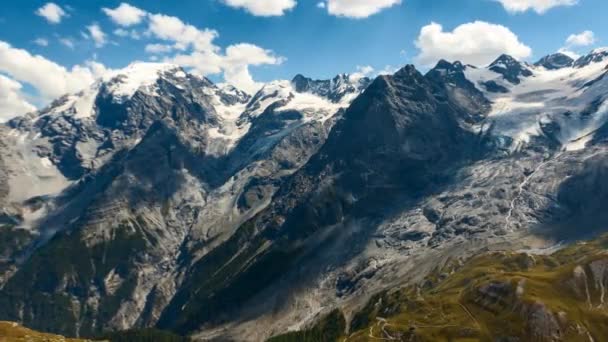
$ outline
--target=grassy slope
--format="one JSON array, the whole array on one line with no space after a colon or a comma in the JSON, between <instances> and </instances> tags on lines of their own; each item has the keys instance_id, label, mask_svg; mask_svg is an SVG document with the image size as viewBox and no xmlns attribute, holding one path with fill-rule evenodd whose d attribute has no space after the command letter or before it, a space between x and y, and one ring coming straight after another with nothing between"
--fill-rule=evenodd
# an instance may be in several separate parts
<instances>
[{"instance_id":1,"label":"grassy slope","mask_svg":"<svg viewBox=\"0 0 608 342\"><path fill-rule=\"evenodd\" d=\"M516 253L493 253L477 256L465 262L453 261L432 273L423 284L376 295L352 320L349 337L339 337L333 340L350 342L387 340L406 341L452 341L456 342L491 341L563 341L574 342L605 341L608 334L608 293L602 303L602 286L608 291L608 235L587 243L581 243L571 246L552 255L531 255ZM322 323L311 330L318 330Z\"/></svg>"},{"instance_id":2,"label":"grassy slope","mask_svg":"<svg viewBox=\"0 0 608 342\"><path fill-rule=\"evenodd\" d=\"M76 339L67 339L62 336L37 332L26 328L11 322L0 322L0 342L18 342L20 341L35 342L84 342L88 340Z\"/></svg>"},{"instance_id":3,"label":"grassy slope","mask_svg":"<svg viewBox=\"0 0 608 342\"><path fill-rule=\"evenodd\" d=\"M173 334L169 332L152 329L143 329L109 333L93 340L85 339L71 339L63 336L39 332L24 327L16 323L3 321L0 321L0 342L92 342L96 341L103 342L187 342L191 339Z\"/></svg>"}]
</instances>

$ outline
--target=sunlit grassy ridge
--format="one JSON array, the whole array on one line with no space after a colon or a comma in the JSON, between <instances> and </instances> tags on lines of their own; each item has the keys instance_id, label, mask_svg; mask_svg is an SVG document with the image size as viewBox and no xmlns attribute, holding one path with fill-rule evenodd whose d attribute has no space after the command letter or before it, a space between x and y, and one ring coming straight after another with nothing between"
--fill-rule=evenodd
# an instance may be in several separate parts
<instances>
[{"instance_id":1,"label":"sunlit grassy ridge","mask_svg":"<svg viewBox=\"0 0 608 342\"><path fill-rule=\"evenodd\" d=\"M353 317L350 323L350 333L345 333L333 340L353 342L386 340L403 341L447 341L462 342L485 341L532 341L536 342L547 341L608 341L608 236L603 236L591 242L575 244L551 255L537 255L509 252L495 252L477 256L465 262L453 260L430 274L422 284L379 294L373 297L367 305Z\"/></svg>"},{"instance_id":2,"label":"sunlit grassy ridge","mask_svg":"<svg viewBox=\"0 0 608 342\"><path fill-rule=\"evenodd\" d=\"M0 321L0 342L92 342L96 341L101 342L189 342L189 338L183 337L167 332L154 329L147 329L131 330L104 334L103 336L91 340L87 339L77 339L67 338L63 336L53 334L43 333L26 328L14 322L4 322Z\"/></svg>"},{"instance_id":3,"label":"sunlit grassy ridge","mask_svg":"<svg viewBox=\"0 0 608 342\"><path fill-rule=\"evenodd\" d=\"M62 341L69 342L84 342L90 340L76 339L71 339L56 335L37 332L21 326L16 323L10 322L0 322L0 342L18 342L22 341L33 342L58 342Z\"/></svg>"}]
</instances>

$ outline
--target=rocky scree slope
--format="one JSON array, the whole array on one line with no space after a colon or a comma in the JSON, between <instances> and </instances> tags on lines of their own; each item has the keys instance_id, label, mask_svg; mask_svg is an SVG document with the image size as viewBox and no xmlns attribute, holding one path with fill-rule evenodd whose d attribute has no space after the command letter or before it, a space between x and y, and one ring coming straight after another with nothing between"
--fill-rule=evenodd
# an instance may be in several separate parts
<instances>
[{"instance_id":1,"label":"rocky scree slope","mask_svg":"<svg viewBox=\"0 0 608 342\"><path fill-rule=\"evenodd\" d=\"M608 333L608 312L604 301L605 289L608 279L607 238L605 235L595 240L581 242L552 253L494 252L481 254L470 259L451 259L436 267L423 281L408 287L386 291L375 295L360 311L356 312L347 325L341 312L336 310L309 329L274 337L271 341L363 341L386 340L409 341L601 341Z\"/></svg>"},{"instance_id":2,"label":"rocky scree slope","mask_svg":"<svg viewBox=\"0 0 608 342\"><path fill-rule=\"evenodd\" d=\"M361 92L370 80L358 79L348 86L349 78L344 75L329 83L325 93L297 92L295 82L277 82L267 85L253 97L230 87L219 88L206 79L190 75L179 67L162 64L134 64L105 78L81 93L66 96L40 111L12 121L3 126L0 140L7 148L1 152L3 201L2 242L9 247L3 250L0 317L20 321L39 330L60 332L73 336L91 336L106 330L121 330L154 325L194 263L228 238L239 225L267 205L282 179L301 167L323 143L335 120L353 97L349 92Z\"/></svg>"},{"instance_id":3,"label":"rocky scree slope","mask_svg":"<svg viewBox=\"0 0 608 342\"><path fill-rule=\"evenodd\" d=\"M221 252L231 257L226 265L214 258L200 261L200 272L185 284L159 322L161 327L185 331L193 329L198 314L208 315L210 322L197 337L263 339L269 334L255 326L274 326L277 331L298 329L340 306L348 318L361 305L361 299L379 290L416 281L432 270L437 261L456 256L464 257L488 249L536 248L540 240L528 238L535 233L543 243L572 239L602 230L608 222L594 201L605 196L603 176L606 152L602 136L605 125L605 76L608 60L587 56L593 63L554 69L519 62L508 56L502 56L485 68L442 62L424 76L408 66L392 76L379 77L346 111L319 152L278 191L270 206L240 228ZM574 223L583 216L588 223L583 230ZM245 317L235 324L229 317ZM201 275L210 273L217 276L210 279ZM226 310L225 317L216 313ZM589 56L602 54L595 50Z\"/></svg>"},{"instance_id":4,"label":"rocky scree slope","mask_svg":"<svg viewBox=\"0 0 608 342\"><path fill-rule=\"evenodd\" d=\"M1 152L0 192L3 205L3 232L11 247L2 259L3 280L0 295L0 318L21 321L32 327L77 336L108 330L155 326L203 339L260 341L276 334L301 329L339 307L348 323L374 293L420 281L440 263L489 250L529 249L598 232L607 225L600 203L606 195L607 54L601 48L571 64L559 56L548 57L534 66L503 55L486 68L442 61L424 76L411 66L371 81L340 75L329 81L314 81L298 75L293 81L273 81L251 97L231 88L221 88L170 65L134 66L93 86L92 111L82 111L78 94L47 109L10 122L3 129L1 141L12 148ZM18 191L20 182L39 182L43 191ZM139 68L156 70L142 78ZM129 75L138 75L134 92Z\"/></svg>"}]
</instances>

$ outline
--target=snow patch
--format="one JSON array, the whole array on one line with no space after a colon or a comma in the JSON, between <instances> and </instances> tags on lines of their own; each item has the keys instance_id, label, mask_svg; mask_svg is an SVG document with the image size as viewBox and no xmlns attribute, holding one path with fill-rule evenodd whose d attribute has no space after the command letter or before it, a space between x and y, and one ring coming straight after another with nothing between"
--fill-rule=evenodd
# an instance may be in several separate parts
<instances>
[{"instance_id":1,"label":"snow patch","mask_svg":"<svg viewBox=\"0 0 608 342\"><path fill-rule=\"evenodd\" d=\"M108 75L104 76L104 81L109 83L108 90L118 99L130 98L140 89L153 86L164 73L174 71L177 73L181 72L185 75L184 71L179 70L179 66L173 64L159 63L133 63L123 69L109 73Z\"/></svg>"},{"instance_id":2,"label":"snow patch","mask_svg":"<svg viewBox=\"0 0 608 342\"><path fill-rule=\"evenodd\" d=\"M522 78L520 84L516 85L503 81L502 75L485 68L465 68L465 75L493 104L487 120L493 125L493 134L512 138L512 148L516 149L530 142L533 137L544 135L543 128L555 124L560 129L554 133L566 150L577 150L585 147L586 143L592 140L594 132L608 121L608 106L604 102L608 96L608 77L590 84L605 72L605 63L596 62L581 68L570 67L554 70L550 70L540 67L528 66L533 72L533 76ZM490 92L482 85L490 80L507 89L509 93L498 93ZM594 103L599 100L604 103L599 109L590 113L582 114Z\"/></svg>"}]
</instances>

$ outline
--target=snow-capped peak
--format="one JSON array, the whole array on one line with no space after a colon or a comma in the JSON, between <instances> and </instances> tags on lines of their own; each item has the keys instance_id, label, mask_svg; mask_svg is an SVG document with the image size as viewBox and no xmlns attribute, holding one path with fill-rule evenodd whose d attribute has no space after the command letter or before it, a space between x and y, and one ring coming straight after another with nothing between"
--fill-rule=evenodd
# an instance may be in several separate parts
<instances>
[{"instance_id":1,"label":"snow-capped peak","mask_svg":"<svg viewBox=\"0 0 608 342\"><path fill-rule=\"evenodd\" d=\"M474 69L469 67L465 71L465 75L492 103L492 109L488 115L484 127L492 127L492 132L498 136L511 138L510 148L517 149L531 142L532 138L548 135L553 140L559 141L565 150L572 150L584 148L586 143L592 139L596 131L608 121L608 103L605 89L608 85L608 81L605 63L608 59L608 49L599 49L581 58L573 65L565 55L551 55L541 59L534 67L522 63L514 64L510 58L502 58L487 68Z\"/></svg>"},{"instance_id":2,"label":"snow-capped peak","mask_svg":"<svg viewBox=\"0 0 608 342\"><path fill-rule=\"evenodd\" d=\"M574 59L567 55L563 53L558 52L544 57L533 65L537 67L542 67L548 70L555 70L570 67L574 64Z\"/></svg>"},{"instance_id":3,"label":"snow-capped peak","mask_svg":"<svg viewBox=\"0 0 608 342\"><path fill-rule=\"evenodd\" d=\"M604 47L600 48L597 48L593 50L588 54L579 58L573 65L578 68L582 68L587 66L592 63L604 62L604 61L608 60L608 47Z\"/></svg>"},{"instance_id":4,"label":"snow-capped peak","mask_svg":"<svg viewBox=\"0 0 608 342\"><path fill-rule=\"evenodd\" d=\"M165 63L153 63L137 62L131 64L124 69L116 70L110 72L102 78L109 92L119 99L129 98L133 96L136 91L142 88L154 85L159 78L164 74L170 72L174 73L176 77L185 77L186 73L177 65Z\"/></svg>"},{"instance_id":5,"label":"snow-capped peak","mask_svg":"<svg viewBox=\"0 0 608 342\"><path fill-rule=\"evenodd\" d=\"M348 74L340 74L329 80L315 80L299 75L295 76L291 83L296 92L303 93L311 93L329 100L334 103L350 102L370 84L371 80L366 77L352 77Z\"/></svg>"},{"instance_id":6,"label":"snow-capped peak","mask_svg":"<svg viewBox=\"0 0 608 342\"><path fill-rule=\"evenodd\" d=\"M501 67L506 69L511 67L515 67L521 65L519 64L521 63L511 56L510 55L502 54L502 55L498 57L495 61L490 64L490 68L493 67Z\"/></svg>"},{"instance_id":7,"label":"snow-capped peak","mask_svg":"<svg viewBox=\"0 0 608 342\"><path fill-rule=\"evenodd\" d=\"M527 64L519 62L514 58L508 55L503 54L489 66L489 69L494 72L502 75L504 79L513 84L519 84L522 77L529 77L533 75L529 68Z\"/></svg>"},{"instance_id":8,"label":"snow-capped peak","mask_svg":"<svg viewBox=\"0 0 608 342\"><path fill-rule=\"evenodd\" d=\"M82 119L92 117L95 111L95 100L102 90L113 97L115 102L121 103L129 99L139 90L148 89L152 94L154 89L151 89L162 76L170 74L175 79L185 78L187 74L182 68L174 64L160 63L135 62L122 69L117 69L109 71L88 87L76 93L64 95L36 114L38 119L46 115L63 114L71 116L77 119Z\"/></svg>"},{"instance_id":9,"label":"snow-capped peak","mask_svg":"<svg viewBox=\"0 0 608 342\"><path fill-rule=\"evenodd\" d=\"M597 54L608 53L608 47L598 47L600 48L593 49L591 52L591 54Z\"/></svg>"}]
</instances>

